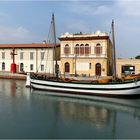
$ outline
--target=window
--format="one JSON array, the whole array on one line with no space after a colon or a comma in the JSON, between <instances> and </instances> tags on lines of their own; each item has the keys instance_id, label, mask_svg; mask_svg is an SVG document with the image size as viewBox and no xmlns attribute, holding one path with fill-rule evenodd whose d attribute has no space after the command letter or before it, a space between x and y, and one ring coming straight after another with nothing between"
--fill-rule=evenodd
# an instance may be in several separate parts
<instances>
[{"instance_id":1,"label":"window","mask_svg":"<svg viewBox=\"0 0 140 140\"><path fill-rule=\"evenodd\" d=\"M81 54L80 53L79 54L80 50L79 44L76 44L75 49L75 54L77 55Z\"/></svg>"},{"instance_id":2,"label":"window","mask_svg":"<svg viewBox=\"0 0 140 140\"><path fill-rule=\"evenodd\" d=\"M95 48L95 54L99 56L100 54L101 56L102 50L102 46L98 43Z\"/></svg>"},{"instance_id":3,"label":"window","mask_svg":"<svg viewBox=\"0 0 140 140\"><path fill-rule=\"evenodd\" d=\"M68 44L66 44L64 48L64 53L65 55L69 55L70 53L70 48Z\"/></svg>"},{"instance_id":4,"label":"window","mask_svg":"<svg viewBox=\"0 0 140 140\"><path fill-rule=\"evenodd\" d=\"M13 58L13 56L11 50L9 55L11 56L11 61Z\"/></svg>"},{"instance_id":5,"label":"window","mask_svg":"<svg viewBox=\"0 0 140 140\"><path fill-rule=\"evenodd\" d=\"M85 56L88 56L90 53L90 48L89 47L85 47Z\"/></svg>"},{"instance_id":6,"label":"window","mask_svg":"<svg viewBox=\"0 0 140 140\"><path fill-rule=\"evenodd\" d=\"M33 64L30 64L30 69L32 72L33 68Z\"/></svg>"},{"instance_id":7,"label":"window","mask_svg":"<svg viewBox=\"0 0 140 140\"><path fill-rule=\"evenodd\" d=\"M41 52L41 60L45 59L44 58L44 56L45 52Z\"/></svg>"},{"instance_id":8,"label":"window","mask_svg":"<svg viewBox=\"0 0 140 140\"><path fill-rule=\"evenodd\" d=\"M23 54L25 53L21 52L20 53L20 58L22 61L24 57Z\"/></svg>"},{"instance_id":9,"label":"window","mask_svg":"<svg viewBox=\"0 0 140 140\"><path fill-rule=\"evenodd\" d=\"M2 52L2 59L5 59L5 52Z\"/></svg>"},{"instance_id":10,"label":"window","mask_svg":"<svg viewBox=\"0 0 140 140\"><path fill-rule=\"evenodd\" d=\"M24 71L24 64L22 63L20 63L20 71Z\"/></svg>"},{"instance_id":11,"label":"window","mask_svg":"<svg viewBox=\"0 0 140 140\"><path fill-rule=\"evenodd\" d=\"M44 65L41 65L41 71L44 71Z\"/></svg>"},{"instance_id":12,"label":"window","mask_svg":"<svg viewBox=\"0 0 140 140\"><path fill-rule=\"evenodd\" d=\"M80 47L80 55L84 55L84 44L81 44Z\"/></svg>"},{"instance_id":13,"label":"window","mask_svg":"<svg viewBox=\"0 0 140 140\"><path fill-rule=\"evenodd\" d=\"M2 66L2 70L5 70L5 63L3 61Z\"/></svg>"},{"instance_id":14,"label":"window","mask_svg":"<svg viewBox=\"0 0 140 140\"><path fill-rule=\"evenodd\" d=\"M85 47L85 56L87 56L91 54L91 47L90 49L89 44L86 44Z\"/></svg>"},{"instance_id":15,"label":"window","mask_svg":"<svg viewBox=\"0 0 140 140\"><path fill-rule=\"evenodd\" d=\"M66 61L64 68L65 66L65 72L68 72L69 74L70 70L70 64L67 62Z\"/></svg>"},{"instance_id":16,"label":"window","mask_svg":"<svg viewBox=\"0 0 140 140\"><path fill-rule=\"evenodd\" d=\"M89 44L84 44L86 45L82 44L79 46L79 44L76 44L75 49L75 53L78 57L79 55L82 56L89 56L91 53L91 47L90 49Z\"/></svg>"},{"instance_id":17,"label":"window","mask_svg":"<svg viewBox=\"0 0 140 140\"><path fill-rule=\"evenodd\" d=\"M32 52L30 52L30 60L33 60L34 58L34 53Z\"/></svg>"},{"instance_id":18,"label":"window","mask_svg":"<svg viewBox=\"0 0 140 140\"><path fill-rule=\"evenodd\" d=\"M123 65L122 68L122 74L128 75L131 74L135 74L135 66L129 65Z\"/></svg>"},{"instance_id":19,"label":"window","mask_svg":"<svg viewBox=\"0 0 140 140\"><path fill-rule=\"evenodd\" d=\"M89 63L89 69L91 69L91 63Z\"/></svg>"}]
</instances>

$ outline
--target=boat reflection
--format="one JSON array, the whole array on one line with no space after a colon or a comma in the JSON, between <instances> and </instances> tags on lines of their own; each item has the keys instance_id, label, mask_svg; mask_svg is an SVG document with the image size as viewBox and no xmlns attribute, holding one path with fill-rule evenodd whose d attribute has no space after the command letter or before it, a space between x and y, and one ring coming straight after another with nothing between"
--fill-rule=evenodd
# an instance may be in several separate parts
<instances>
[{"instance_id":1,"label":"boat reflection","mask_svg":"<svg viewBox=\"0 0 140 140\"><path fill-rule=\"evenodd\" d=\"M136 118L140 119L140 99L119 99L100 97L96 97L96 96L91 100L75 98L62 97L56 96L46 95L41 95L43 91L34 91L33 89L32 93L32 97L35 99L47 100L43 102L52 101L57 102L57 108L61 117L63 120L70 121L76 121L80 122L85 123L96 126L96 128L101 129L106 127L111 124L114 125L116 122L116 116L117 112L129 113L131 115L135 118Z\"/></svg>"}]
</instances>

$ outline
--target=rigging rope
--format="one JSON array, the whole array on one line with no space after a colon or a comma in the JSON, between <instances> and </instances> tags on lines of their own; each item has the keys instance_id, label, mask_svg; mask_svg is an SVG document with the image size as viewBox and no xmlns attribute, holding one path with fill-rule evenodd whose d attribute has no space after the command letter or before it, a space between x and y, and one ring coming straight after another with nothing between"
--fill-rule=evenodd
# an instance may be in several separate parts
<instances>
[{"instance_id":1,"label":"rigging rope","mask_svg":"<svg viewBox=\"0 0 140 140\"><path fill-rule=\"evenodd\" d=\"M47 37L47 41L45 41L46 46L47 47L48 44L50 44L50 37L49 39L50 35L52 26L52 21L49 28L48 36ZM41 60L39 65L37 71L38 72L41 66L42 62L45 58L45 54L47 49L46 47L45 49L44 52L43 56L44 55L42 58L41 56ZM49 52L49 48L48 47L47 55L47 57L45 65L45 73L47 69L47 64L48 58L49 54L48 56Z\"/></svg>"}]
</instances>

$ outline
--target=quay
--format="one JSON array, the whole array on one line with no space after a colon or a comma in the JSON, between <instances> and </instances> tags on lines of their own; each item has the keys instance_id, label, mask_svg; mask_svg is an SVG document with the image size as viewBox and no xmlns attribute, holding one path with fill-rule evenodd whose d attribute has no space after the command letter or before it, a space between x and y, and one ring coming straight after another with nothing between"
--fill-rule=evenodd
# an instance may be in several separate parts
<instances>
[{"instance_id":1,"label":"quay","mask_svg":"<svg viewBox=\"0 0 140 140\"><path fill-rule=\"evenodd\" d=\"M11 79L22 80L26 80L26 73L16 73L6 72L0 71L0 79Z\"/></svg>"}]
</instances>

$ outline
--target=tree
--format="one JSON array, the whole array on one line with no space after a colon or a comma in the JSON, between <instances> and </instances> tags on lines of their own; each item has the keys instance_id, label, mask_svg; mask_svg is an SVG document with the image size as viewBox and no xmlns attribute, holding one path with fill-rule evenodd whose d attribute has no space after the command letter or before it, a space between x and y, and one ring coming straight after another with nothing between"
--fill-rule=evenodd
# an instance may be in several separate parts
<instances>
[{"instance_id":1,"label":"tree","mask_svg":"<svg viewBox=\"0 0 140 140\"><path fill-rule=\"evenodd\" d=\"M140 59L140 55L139 55L134 58L136 59Z\"/></svg>"}]
</instances>

